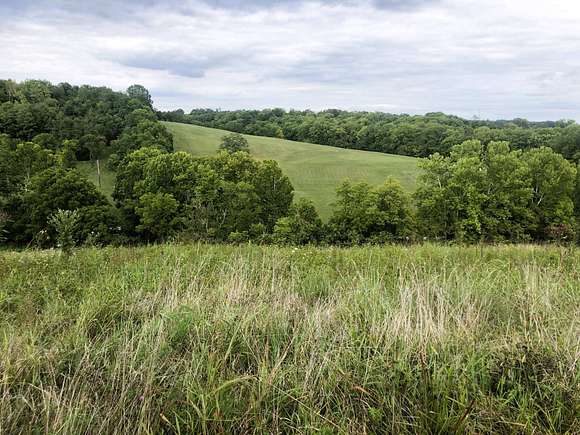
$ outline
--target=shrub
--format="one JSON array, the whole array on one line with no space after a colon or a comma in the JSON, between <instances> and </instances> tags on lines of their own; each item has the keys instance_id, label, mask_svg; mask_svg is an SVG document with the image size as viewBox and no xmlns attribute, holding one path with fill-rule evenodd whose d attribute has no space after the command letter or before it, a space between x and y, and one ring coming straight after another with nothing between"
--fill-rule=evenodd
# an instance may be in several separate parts
<instances>
[{"instance_id":1,"label":"shrub","mask_svg":"<svg viewBox=\"0 0 580 435\"><path fill-rule=\"evenodd\" d=\"M288 216L278 219L275 226L273 238L276 243L295 245L304 245L321 241L323 234L323 224L316 210L312 201L302 198L292 205Z\"/></svg>"},{"instance_id":2,"label":"shrub","mask_svg":"<svg viewBox=\"0 0 580 435\"><path fill-rule=\"evenodd\" d=\"M56 234L57 247L61 249L64 254L69 255L76 244L75 237L79 221L79 214L77 210L66 210L58 209L55 213L50 216L49 221L50 225L54 227Z\"/></svg>"},{"instance_id":3,"label":"shrub","mask_svg":"<svg viewBox=\"0 0 580 435\"><path fill-rule=\"evenodd\" d=\"M59 210L76 210L92 206L109 206L108 200L97 190L96 186L75 170L71 169L50 168L33 177L29 185L29 190L16 205L18 209L14 224L14 233L18 235L20 241L30 241L39 233L48 231L47 235L50 240L54 235L54 229L46 226L49 218ZM94 228L87 228L79 227L79 233L84 234L89 232Z\"/></svg>"}]
</instances>

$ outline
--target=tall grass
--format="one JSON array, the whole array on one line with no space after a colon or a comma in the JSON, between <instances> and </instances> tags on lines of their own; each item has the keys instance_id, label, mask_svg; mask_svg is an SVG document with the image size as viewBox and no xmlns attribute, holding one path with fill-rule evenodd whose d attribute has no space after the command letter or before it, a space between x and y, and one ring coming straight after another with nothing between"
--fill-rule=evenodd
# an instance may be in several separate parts
<instances>
[{"instance_id":1,"label":"tall grass","mask_svg":"<svg viewBox=\"0 0 580 435\"><path fill-rule=\"evenodd\" d=\"M442 247L438 246L357 248L349 249L161 245L143 248L82 249L67 258L54 251L0 252L0 433L331 433L580 433L580 250L571 248L515 247Z\"/></svg>"}]
</instances>

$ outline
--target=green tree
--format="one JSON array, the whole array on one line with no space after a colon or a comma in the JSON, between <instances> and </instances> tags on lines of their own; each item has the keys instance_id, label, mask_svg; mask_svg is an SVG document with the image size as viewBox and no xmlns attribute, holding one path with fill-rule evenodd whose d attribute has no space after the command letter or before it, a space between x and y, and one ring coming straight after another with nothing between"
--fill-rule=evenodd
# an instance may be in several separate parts
<instances>
[{"instance_id":1,"label":"green tree","mask_svg":"<svg viewBox=\"0 0 580 435\"><path fill-rule=\"evenodd\" d=\"M170 132L160 123L156 121L145 120L138 123L137 125L128 127L119 138L112 143L113 148L118 155L124 156L135 150L145 147L157 148L169 152L173 152L173 138Z\"/></svg>"},{"instance_id":2,"label":"green tree","mask_svg":"<svg viewBox=\"0 0 580 435\"><path fill-rule=\"evenodd\" d=\"M471 140L452 148L450 156L445 158L435 154L421 164L423 172L419 178L415 197L417 204L417 213L424 232L430 236L471 242L482 241L521 241L531 239L540 240L567 233L571 238L573 225L573 213L572 196L575 173L575 168L560 155L546 147L524 151L510 151L507 142L489 142L486 151L480 141Z\"/></svg>"},{"instance_id":3,"label":"green tree","mask_svg":"<svg viewBox=\"0 0 580 435\"><path fill-rule=\"evenodd\" d=\"M550 228L563 226L572 230L573 226L574 206L573 197L576 174L576 168L561 155L546 146L527 151L523 157L529 169L531 176L532 197L531 208L536 216L538 224L535 237L539 239L549 238Z\"/></svg>"},{"instance_id":4,"label":"green tree","mask_svg":"<svg viewBox=\"0 0 580 435\"><path fill-rule=\"evenodd\" d=\"M576 168L576 181L575 185L574 202L575 214L580 221L580 162L579 162Z\"/></svg>"},{"instance_id":5,"label":"green tree","mask_svg":"<svg viewBox=\"0 0 580 435\"><path fill-rule=\"evenodd\" d=\"M7 212L2 210L2 205L0 202L0 244L4 243L7 240L8 236L8 231L7 226L8 228L9 215Z\"/></svg>"},{"instance_id":6,"label":"green tree","mask_svg":"<svg viewBox=\"0 0 580 435\"><path fill-rule=\"evenodd\" d=\"M129 87L126 92L129 98L137 100L144 104L146 106L152 108L153 104L151 96L148 90L143 86L138 84L134 84Z\"/></svg>"},{"instance_id":7,"label":"green tree","mask_svg":"<svg viewBox=\"0 0 580 435\"><path fill-rule=\"evenodd\" d=\"M511 151L508 142L489 142L485 158L486 172L486 202L484 206L483 233L487 241L526 241L535 225L535 218L529 206L532 197L531 178L530 169L523 160L523 151Z\"/></svg>"},{"instance_id":8,"label":"green tree","mask_svg":"<svg viewBox=\"0 0 580 435\"><path fill-rule=\"evenodd\" d=\"M249 146L248 142L245 137L238 133L232 133L222 137L222 141L220 145L220 149L224 150L230 153L243 152L249 152Z\"/></svg>"},{"instance_id":9,"label":"green tree","mask_svg":"<svg viewBox=\"0 0 580 435\"><path fill-rule=\"evenodd\" d=\"M419 165L421 172L417 180L417 186L414 196L417 207L417 216L421 229L421 233L433 238L450 239L454 237L454 201L451 201L448 195L448 187L453 174L453 168L450 160L437 153L436 153L427 159L421 162Z\"/></svg>"},{"instance_id":10,"label":"green tree","mask_svg":"<svg viewBox=\"0 0 580 435\"><path fill-rule=\"evenodd\" d=\"M578 162L580 161L580 125L576 124L571 124L562 130L559 135L554 136L550 144L553 149L564 156L566 158Z\"/></svg>"},{"instance_id":11,"label":"green tree","mask_svg":"<svg viewBox=\"0 0 580 435\"><path fill-rule=\"evenodd\" d=\"M78 240L86 242L90 240L92 245L107 245L113 243L118 243L124 240L124 225L120 210L109 204L101 204L82 207L78 211L80 224L77 232L78 236Z\"/></svg>"},{"instance_id":12,"label":"green tree","mask_svg":"<svg viewBox=\"0 0 580 435\"><path fill-rule=\"evenodd\" d=\"M302 198L293 204L290 208L288 216L277 219L273 234L274 242L282 244L297 245L314 244L320 242L323 237L323 224L312 201Z\"/></svg>"},{"instance_id":13,"label":"green tree","mask_svg":"<svg viewBox=\"0 0 580 435\"><path fill-rule=\"evenodd\" d=\"M58 139L54 135L50 133L41 133L33 137L32 142L33 142L41 146L41 148L53 151L57 151L60 146Z\"/></svg>"},{"instance_id":14,"label":"green tree","mask_svg":"<svg viewBox=\"0 0 580 435\"><path fill-rule=\"evenodd\" d=\"M181 221L178 215L179 204L175 198L170 194L166 193L146 193L139 198L139 204L137 208L137 213L140 218L140 222L136 230L154 239L163 239L176 233L180 228Z\"/></svg>"},{"instance_id":15,"label":"green tree","mask_svg":"<svg viewBox=\"0 0 580 435\"><path fill-rule=\"evenodd\" d=\"M334 210L328 225L331 242L345 244L378 243L404 239L412 234L412 215L409 197L396 180L388 179L384 185L374 188L366 183L353 183L346 181L337 189L337 201L334 206Z\"/></svg>"},{"instance_id":16,"label":"green tree","mask_svg":"<svg viewBox=\"0 0 580 435\"><path fill-rule=\"evenodd\" d=\"M95 161L97 171L99 188L101 188L101 181L100 160L103 156L106 150L106 139L105 137L92 134L89 134L82 137L80 141L80 146L88 151L89 155L89 160Z\"/></svg>"},{"instance_id":17,"label":"green tree","mask_svg":"<svg viewBox=\"0 0 580 435\"><path fill-rule=\"evenodd\" d=\"M18 86L18 93L19 97L22 102L33 103L38 103L42 102L51 98L52 89L52 85L46 81L34 80L26 80Z\"/></svg>"},{"instance_id":18,"label":"green tree","mask_svg":"<svg viewBox=\"0 0 580 435\"><path fill-rule=\"evenodd\" d=\"M276 161L270 160L259 162L256 173L245 180L253 185L258 198L258 206L260 210L260 219L268 231L272 231L276 222L279 218L287 215L293 199L293 193L294 189L288 177L281 170Z\"/></svg>"},{"instance_id":19,"label":"green tree","mask_svg":"<svg viewBox=\"0 0 580 435\"><path fill-rule=\"evenodd\" d=\"M18 85L12 80L0 80L0 104L6 102L13 102L17 97L17 93Z\"/></svg>"},{"instance_id":20,"label":"green tree","mask_svg":"<svg viewBox=\"0 0 580 435\"><path fill-rule=\"evenodd\" d=\"M154 122L157 120L156 116L152 109L148 108L140 108L132 111L126 118L126 122L127 126L131 127L132 126L136 126L140 123L145 121L149 121Z\"/></svg>"},{"instance_id":21,"label":"green tree","mask_svg":"<svg viewBox=\"0 0 580 435\"><path fill-rule=\"evenodd\" d=\"M487 169L482 160L483 146L479 140L470 140L452 148L450 157L443 158L437 154L433 155L422 165L423 173L419 178L415 198L417 202L418 217L422 223L423 231L432 237L472 242L481 240L484 236L483 222L485 218L486 186Z\"/></svg>"},{"instance_id":22,"label":"green tree","mask_svg":"<svg viewBox=\"0 0 580 435\"><path fill-rule=\"evenodd\" d=\"M156 148L141 148L131 153L122 160L117 169L114 189L112 195L114 202L121 211L123 218L123 225L127 232L132 233L138 224L139 218L136 211L139 201L139 194L136 188L137 184L142 181L145 177L147 166L150 160L163 154L165 152Z\"/></svg>"},{"instance_id":23,"label":"green tree","mask_svg":"<svg viewBox=\"0 0 580 435\"><path fill-rule=\"evenodd\" d=\"M55 156L50 151L42 149L40 146L31 142L25 142L17 145L14 151L14 161L20 173L26 181L35 174L53 165L55 161Z\"/></svg>"},{"instance_id":24,"label":"green tree","mask_svg":"<svg viewBox=\"0 0 580 435\"><path fill-rule=\"evenodd\" d=\"M27 190L22 197L14 221L14 229L13 234L17 234L17 241L29 241L42 232L46 232L50 239L54 237L53 229L47 226L48 218L59 210L79 210L79 214L82 208L92 206L104 206L108 205L107 199L97 190L96 186L73 169L50 168L32 177Z\"/></svg>"}]
</instances>

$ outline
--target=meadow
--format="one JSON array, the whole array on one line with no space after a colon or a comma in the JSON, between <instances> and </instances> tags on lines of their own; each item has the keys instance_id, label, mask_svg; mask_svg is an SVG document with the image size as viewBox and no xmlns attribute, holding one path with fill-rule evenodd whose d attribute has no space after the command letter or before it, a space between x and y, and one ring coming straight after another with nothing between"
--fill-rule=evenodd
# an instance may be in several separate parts
<instances>
[{"instance_id":1,"label":"meadow","mask_svg":"<svg viewBox=\"0 0 580 435\"><path fill-rule=\"evenodd\" d=\"M248 141L251 153L256 158L262 160L267 159L276 160L285 174L289 177L294 187L297 198L305 197L313 201L322 218L328 218L331 212L331 206L335 199L335 191L339 184L346 179L367 182L371 184L381 184L389 177L393 177L400 181L406 190L413 191L415 187L415 181L419 171L417 158L373 152L354 150L285 140L267 137L243 135ZM187 124L164 122L165 127L173 134L175 150L202 156L216 154L223 135L230 134L227 131Z\"/></svg>"},{"instance_id":2,"label":"meadow","mask_svg":"<svg viewBox=\"0 0 580 435\"><path fill-rule=\"evenodd\" d=\"M523 433L580 433L580 249L571 247L509 246L393 246L345 248L288 248L259 246L179 245L166 244L146 247L79 248L69 257L55 250L0 251L0 433Z\"/></svg>"}]
</instances>

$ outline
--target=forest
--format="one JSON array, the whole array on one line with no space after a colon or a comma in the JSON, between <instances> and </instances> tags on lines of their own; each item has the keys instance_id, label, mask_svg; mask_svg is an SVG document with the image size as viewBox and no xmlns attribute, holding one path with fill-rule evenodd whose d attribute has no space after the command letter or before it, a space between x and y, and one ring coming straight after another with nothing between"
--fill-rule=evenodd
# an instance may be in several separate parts
<instances>
[{"instance_id":1,"label":"forest","mask_svg":"<svg viewBox=\"0 0 580 435\"><path fill-rule=\"evenodd\" d=\"M525 242L555 241L567 244L578 240L580 209L580 172L578 168L575 135L580 126L567 122L533 124L525 122L469 122L439 114L413 117L327 111L319 114L276 111L233 112L194 111L184 118L193 123L197 116L218 125L231 115L235 121L248 114L248 126L278 118L281 136L351 147L358 145L341 141L346 138L363 137L362 130L372 133L385 152L398 151L424 157L415 193L404 190L396 179L388 178L381 186L347 180L337 186L332 215L324 223L308 198L295 199L293 185L274 160L256 160L245 138L237 132L224 136L219 153L205 158L173 150L173 137L158 119L174 119L174 115L155 111L149 91L137 84L120 93L108 89L32 80L18 83L6 79L0 83L0 238L9 245L38 247L146 243L173 240L239 243L248 242L299 245L303 244L350 245L413 242L423 240L470 243ZM111 199L107 197L75 168L78 162L93 161L98 169L102 158L117 175ZM305 125L318 126L324 131L333 132L332 124L353 135L303 137ZM390 150L390 138L397 136L407 145ZM423 131L417 141L412 134L391 135L396 131ZM444 133L428 140L436 126ZM387 140L378 141L383 127Z\"/></svg>"}]
</instances>

